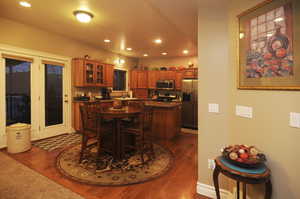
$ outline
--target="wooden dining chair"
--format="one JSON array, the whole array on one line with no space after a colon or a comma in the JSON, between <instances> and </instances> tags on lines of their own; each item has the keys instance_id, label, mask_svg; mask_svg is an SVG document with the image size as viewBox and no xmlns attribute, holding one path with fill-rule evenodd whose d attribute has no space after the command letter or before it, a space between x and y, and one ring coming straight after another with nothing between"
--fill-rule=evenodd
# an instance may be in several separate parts
<instances>
[{"instance_id":1,"label":"wooden dining chair","mask_svg":"<svg viewBox=\"0 0 300 199\"><path fill-rule=\"evenodd\" d=\"M122 129L122 133L133 136L135 141L134 144L124 144L125 148L133 149L140 153L142 164L144 164L145 163L144 158L144 154L148 154L149 158L154 159L155 155L153 147L152 124L153 113L153 109L144 105L143 102L129 102L128 105L132 107L139 108L141 109L141 113L135 116L130 123L125 123L124 127Z\"/></svg>"},{"instance_id":2,"label":"wooden dining chair","mask_svg":"<svg viewBox=\"0 0 300 199\"><path fill-rule=\"evenodd\" d=\"M106 134L110 133L111 127L112 124L107 123L107 121L103 120L100 114L102 109L103 108L96 103L85 103L84 105L80 106L80 110L82 121L82 131L81 129L82 137L81 149L80 154L79 163L81 163L83 159L86 154L88 148L97 145L97 149L98 157L100 156L101 148L103 142L102 141Z\"/></svg>"}]
</instances>

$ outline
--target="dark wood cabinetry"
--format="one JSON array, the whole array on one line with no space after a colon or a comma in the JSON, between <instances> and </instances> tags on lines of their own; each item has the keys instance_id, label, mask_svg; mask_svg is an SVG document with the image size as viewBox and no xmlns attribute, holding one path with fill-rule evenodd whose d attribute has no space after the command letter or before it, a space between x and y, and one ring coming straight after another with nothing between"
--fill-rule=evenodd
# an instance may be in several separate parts
<instances>
[{"instance_id":1,"label":"dark wood cabinetry","mask_svg":"<svg viewBox=\"0 0 300 199\"><path fill-rule=\"evenodd\" d=\"M151 89L155 89L156 87L156 83L158 79L159 71L148 71L148 88Z\"/></svg>"},{"instance_id":2,"label":"dark wood cabinetry","mask_svg":"<svg viewBox=\"0 0 300 199\"><path fill-rule=\"evenodd\" d=\"M113 65L105 64L95 60L91 60L80 58L76 58L72 60L73 81L73 85L76 87L95 87L112 86L113 74Z\"/></svg>"},{"instance_id":3,"label":"dark wood cabinetry","mask_svg":"<svg viewBox=\"0 0 300 199\"><path fill-rule=\"evenodd\" d=\"M114 69L114 65L108 64L106 64L105 69L105 74L106 86L109 87L113 87L113 81Z\"/></svg>"},{"instance_id":4,"label":"dark wood cabinetry","mask_svg":"<svg viewBox=\"0 0 300 199\"><path fill-rule=\"evenodd\" d=\"M198 77L198 68L188 68L184 70L183 73L183 78L188 79L197 79Z\"/></svg>"},{"instance_id":5,"label":"dark wood cabinetry","mask_svg":"<svg viewBox=\"0 0 300 199\"><path fill-rule=\"evenodd\" d=\"M130 73L130 88L133 89L147 89L148 87L148 75L147 71L139 70L132 70Z\"/></svg>"}]
</instances>

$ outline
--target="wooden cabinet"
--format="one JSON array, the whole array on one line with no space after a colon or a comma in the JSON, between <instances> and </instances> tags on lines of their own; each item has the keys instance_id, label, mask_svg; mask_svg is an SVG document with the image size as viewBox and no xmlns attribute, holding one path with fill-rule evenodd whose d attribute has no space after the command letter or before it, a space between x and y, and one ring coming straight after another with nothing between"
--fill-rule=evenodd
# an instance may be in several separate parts
<instances>
[{"instance_id":1,"label":"wooden cabinet","mask_svg":"<svg viewBox=\"0 0 300 199\"><path fill-rule=\"evenodd\" d=\"M156 79L161 80L175 80L175 77L176 71L159 71L158 74L158 78Z\"/></svg>"},{"instance_id":2,"label":"wooden cabinet","mask_svg":"<svg viewBox=\"0 0 300 199\"><path fill-rule=\"evenodd\" d=\"M182 82L183 76L183 72L179 71L178 70L175 74L175 86L176 90L181 90L182 88Z\"/></svg>"},{"instance_id":3,"label":"wooden cabinet","mask_svg":"<svg viewBox=\"0 0 300 199\"><path fill-rule=\"evenodd\" d=\"M169 140L175 137L180 133L181 129L181 105L176 106L167 108L162 106L163 107L156 107L158 106L153 107L153 119L152 130L153 136L159 139Z\"/></svg>"},{"instance_id":4,"label":"wooden cabinet","mask_svg":"<svg viewBox=\"0 0 300 199\"><path fill-rule=\"evenodd\" d=\"M76 87L89 87L87 86L95 87L99 87L108 86L112 85L113 72L111 68L112 67L113 69L112 65L105 64L100 62L100 61L91 60L80 58L76 58L72 60L73 85Z\"/></svg>"},{"instance_id":5,"label":"wooden cabinet","mask_svg":"<svg viewBox=\"0 0 300 199\"><path fill-rule=\"evenodd\" d=\"M114 66L110 64L106 64L105 69L105 83L107 87L113 87L113 80L114 70Z\"/></svg>"},{"instance_id":6,"label":"wooden cabinet","mask_svg":"<svg viewBox=\"0 0 300 199\"><path fill-rule=\"evenodd\" d=\"M137 98L141 98L145 99L148 98L148 89L140 88L135 88L137 89L132 89L133 91L133 97Z\"/></svg>"},{"instance_id":7,"label":"wooden cabinet","mask_svg":"<svg viewBox=\"0 0 300 199\"><path fill-rule=\"evenodd\" d=\"M159 71L148 71L148 88L151 89L156 89L156 83L158 79Z\"/></svg>"},{"instance_id":8,"label":"wooden cabinet","mask_svg":"<svg viewBox=\"0 0 300 199\"><path fill-rule=\"evenodd\" d=\"M148 75L147 71L137 70L132 70L130 73L130 88L133 89L139 88L142 89L147 89L148 87Z\"/></svg>"},{"instance_id":9,"label":"wooden cabinet","mask_svg":"<svg viewBox=\"0 0 300 199\"><path fill-rule=\"evenodd\" d=\"M188 69L184 69L183 74L183 78L190 79L197 79L198 77L198 68L186 68Z\"/></svg>"}]
</instances>

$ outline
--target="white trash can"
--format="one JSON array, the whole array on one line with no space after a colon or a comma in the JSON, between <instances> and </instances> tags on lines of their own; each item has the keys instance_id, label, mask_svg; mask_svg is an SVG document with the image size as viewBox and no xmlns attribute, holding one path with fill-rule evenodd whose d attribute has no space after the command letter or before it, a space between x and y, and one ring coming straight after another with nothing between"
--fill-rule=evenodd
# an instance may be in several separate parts
<instances>
[{"instance_id":1,"label":"white trash can","mask_svg":"<svg viewBox=\"0 0 300 199\"><path fill-rule=\"evenodd\" d=\"M17 153L26 151L31 149L31 125L22 123L17 123L6 127L7 141L7 151L10 153Z\"/></svg>"}]
</instances>

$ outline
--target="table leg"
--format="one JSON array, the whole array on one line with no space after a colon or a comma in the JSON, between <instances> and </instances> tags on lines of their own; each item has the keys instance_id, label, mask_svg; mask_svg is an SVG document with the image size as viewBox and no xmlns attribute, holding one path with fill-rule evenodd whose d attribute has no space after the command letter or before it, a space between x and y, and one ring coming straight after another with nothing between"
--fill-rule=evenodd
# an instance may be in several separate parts
<instances>
[{"instance_id":1,"label":"table leg","mask_svg":"<svg viewBox=\"0 0 300 199\"><path fill-rule=\"evenodd\" d=\"M113 119L113 156L115 161L118 157L118 152L117 154L118 149L118 145L117 138L118 140L117 136L118 138L117 127L117 123L116 119Z\"/></svg>"},{"instance_id":2,"label":"table leg","mask_svg":"<svg viewBox=\"0 0 300 199\"><path fill-rule=\"evenodd\" d=\"M241 198L240 197L239 194L240 196L240 183L241 182L237 181L237 199Z\"/></svg>"},{"instance_id":3,"label":"table leg","mask_svg":"<svg viewBox=\"0 0 300 199\"><path fill-rule=\"evenodd\" d=\"M270 178L265 184L265 190L266 188L265 193L265 199L271 199L272 191L272 184Z\"/></svg>"},{"instance_id":4,"label":"table leg","mask_svg":"<svg viewBox=\"0 0 300 199\"><path fill-rule=\"evenodd\" d=\"M246 189L246 183L243 183L243 199L246 199L246 195L247 195L246 191L247 187Z\"/></svg>"},{"instance_id":5,"label":"table leg","mask_svg":"<svg viewBox=\"0 0 300 199\"><path fill-rule=\"evenodd\" d=\"M117 137L116 135L117 139L117 150L118 148L117 153L117 159L120 160L122 158L121 155L122 157L121 152L122 154L121 149L121 135L120 130L121 132L120 125L120 120L118 119L116 119L116 126L117 132L116 130Z\"/></svg>"},{"instance_id":6,"label":"table leg","mask_svg":"<svg viewBox=\"0 0 300 199\"><path fill-rule=\"evenodd\" d=\"M220 172L220 168L217 166L216 166L213 173L213 177L214 185L216 193L217 199L220 199L220 195L219 186L218 177Z\"/></svg>"}]
</instances>

